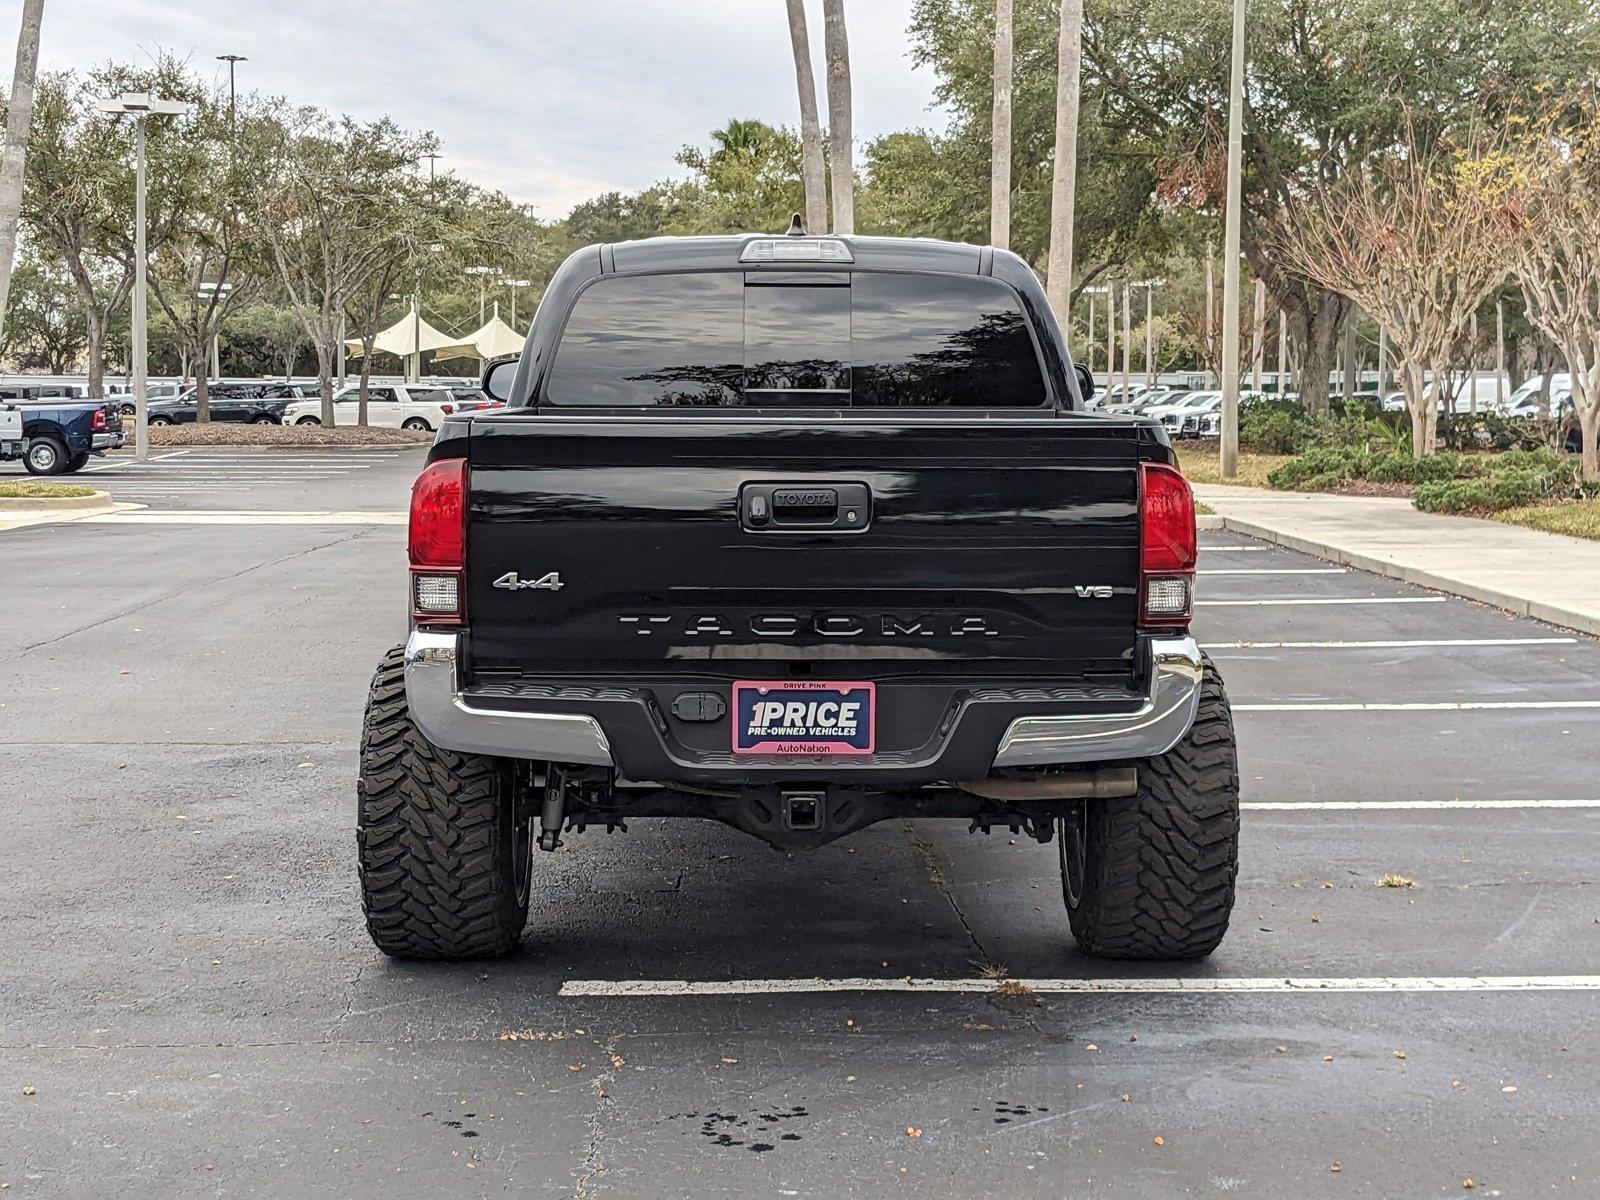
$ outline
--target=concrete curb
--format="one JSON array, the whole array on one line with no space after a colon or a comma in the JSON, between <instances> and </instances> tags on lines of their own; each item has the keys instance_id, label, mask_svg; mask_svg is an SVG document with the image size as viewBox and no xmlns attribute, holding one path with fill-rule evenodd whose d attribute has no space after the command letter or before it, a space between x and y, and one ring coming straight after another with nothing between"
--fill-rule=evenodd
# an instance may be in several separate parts
<instances>
[{"instance_id":1,"label":"concrete curb","mask_svg":"<svg viewBox=\"0 0 1600 1200\"><path fill-rule=\"evenodd\" d=\"M1224 518L1218 514L1213 513L1209 514L1196 514L1196 525L1197 531L1220 531L1226 529Z\"/></svg>"},{"instance_id":2,"label":"concrete curb","mask_svg":"<svg viewBox=\"0 0 1600 1200\"><path fill-rule=\"evenodd\" d=\"M1554 604L1531 599L1424 569L1407 567L1370 555L1349 551L1329 543L1282 532L1246 519L1219 515L1222 529L1309 554L1328 561L1479 602L1577 632L1600 636L1600 619Z\"/></svg>"},{"instance_id":3,"label":"concrete curb","mask_svg":"<svg viewBox=\"0 0 1600 1200\"><path fill-rule=\"evenodd\" d=\"M72 497L0 497L0 513L21 513L34 514L42 512L67 512L84 513L101 510L110 511L114 505L108 493L96 490L90 496Z\"/></svg>"}]
</instances>

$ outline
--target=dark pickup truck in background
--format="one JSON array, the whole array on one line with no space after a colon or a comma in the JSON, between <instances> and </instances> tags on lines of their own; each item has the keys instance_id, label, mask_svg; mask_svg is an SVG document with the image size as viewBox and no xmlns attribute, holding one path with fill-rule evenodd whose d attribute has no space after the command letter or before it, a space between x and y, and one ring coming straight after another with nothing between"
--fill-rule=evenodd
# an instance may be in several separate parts
<instances>
[{"instance_id":1,"label":"dark pickup truck in background","mask_svg":"<svg viewBox=\"0 0 1600 1200\"><path fill-rule=\"evenodd\" d=\"M413 489L410 532L412 634L379 665L368 701L359 784L359 865L369 932L387 954L428 958L506 953L517 944L534 886L533 853L591 825L623 830L631 817L699 817L723 821L784 850L813 847L885 819L947 817L1058 841L1069 926L1085 951L1114 958L1202 957L1220 942L1232 907L1237 858L1238 788L1231 719L1221 680L1189 634L1196 552L1193 498L1158 423L1086 412L1089 375L1073 365L1034 272L1008 251L919 240L791 235L648 240L579 250L552 279L519 361L490 365L483 384L506 408L447 420Z\"/></svg>"},{"instance_id":2,"label":"dark pickup truck in background","mask_svg":"<svg viewBox=\"0 0 1600 1200\"><path fill-rule=\"evenodd\" d=\"M32 401L0 401L0 460L23 459L27 472L37 475L54 475L78 471L94 456L124 445L121 414L116 403L97 400L45 399Z\"/></svg>"}]
</instances>

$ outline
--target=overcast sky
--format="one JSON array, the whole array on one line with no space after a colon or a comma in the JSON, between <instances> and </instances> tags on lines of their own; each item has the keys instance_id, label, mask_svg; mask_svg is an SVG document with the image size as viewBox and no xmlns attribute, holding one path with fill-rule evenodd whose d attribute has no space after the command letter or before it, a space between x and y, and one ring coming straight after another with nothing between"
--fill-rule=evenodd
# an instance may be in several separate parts
<instances>
[{"instance_id":1,"label":"overcast sky","mask_svg":"<svg viewBox=\"0 0 1600 1200\"><path fill-rule=\"evenodd\" d=\"M275 0L47 0L41 56L45 69L80 67L163 48L185 57L207 77L227 80L218 53L244 54L237 85L369 119L387 113L406 127L436 131L444 154L438 165L536 207L539 216L560 217L575 204L605 190L638 188L680 171L672 157L683 143L707 143L709 131L735 116L796 125L799 118L783 0ZM895 128L944 125L943 115L931 107L932 76L909 62L905 30L913 0L848 0L857 144ZM821 0L806 0L819 94L823 88ZM0 0L0 41L9 45L20 16L17 0Z\"/></svg>"}]
</instances>

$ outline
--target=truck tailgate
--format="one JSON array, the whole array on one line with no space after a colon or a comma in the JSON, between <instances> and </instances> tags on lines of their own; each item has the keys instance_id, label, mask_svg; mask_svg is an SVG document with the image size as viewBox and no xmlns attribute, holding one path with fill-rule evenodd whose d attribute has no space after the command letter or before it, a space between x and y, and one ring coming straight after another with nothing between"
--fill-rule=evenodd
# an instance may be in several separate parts
<instances>
[{"instance_id":1,"label":"truck tailgate","mask_svg":"<svg viewBox=\"0 0 1600 1200\"><path fill-rule=\"evenodd\" d=\"M1129 425L1094 417L928 418L794 418L574 417L526 413L475 421L470 442L467 597L473 673L642 680L688 674L727 680L800 676L883 679L900 669L996 680L1132 675L1139 562L1136 431Z\"/></svg>"}]
</instances>

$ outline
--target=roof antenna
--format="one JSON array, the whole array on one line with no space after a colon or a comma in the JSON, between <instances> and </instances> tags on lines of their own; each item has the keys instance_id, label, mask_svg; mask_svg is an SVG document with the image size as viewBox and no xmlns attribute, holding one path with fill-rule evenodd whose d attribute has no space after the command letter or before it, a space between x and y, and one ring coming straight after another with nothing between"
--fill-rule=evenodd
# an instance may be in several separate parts
<instances>
[{"instance_id":1,"label":"roof antenna","mask_svg":"<svg viewBox=\"0 0 1600 1200\"><path fill-rule=\"evenodd\" d=\"M786 232L785 236L794 237L799 237L808 236L802 221L802 214L798 212L793 213L790 226Z\"/></svg>"}]
</instances>

